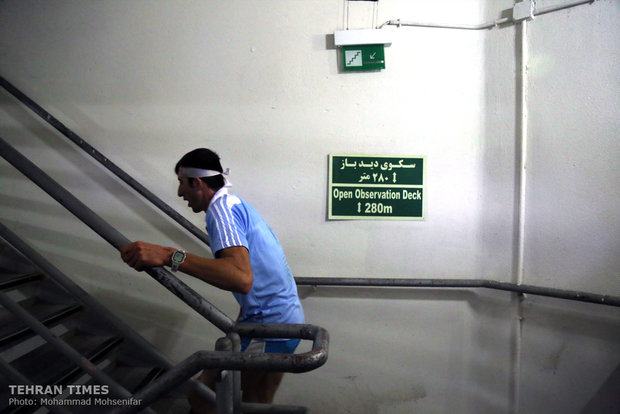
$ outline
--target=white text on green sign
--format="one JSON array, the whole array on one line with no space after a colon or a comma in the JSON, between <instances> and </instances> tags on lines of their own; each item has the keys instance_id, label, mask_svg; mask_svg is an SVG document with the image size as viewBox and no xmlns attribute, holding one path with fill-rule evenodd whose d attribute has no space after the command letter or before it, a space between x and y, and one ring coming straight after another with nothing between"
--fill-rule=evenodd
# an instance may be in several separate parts
<instances>
[{"instance_id":1,"label":"white text on green sign","mask_svg":"<svg viewBox=\"0 0 620 414\"><path fill-rule=\"evenodd\" d=\"M423 219L423 193L424 157L407 157L360 155L348 155L332 154L329 158L330 175L329 194L329 219L382 219L405 220Z\"/></svg>"}]
</instances>

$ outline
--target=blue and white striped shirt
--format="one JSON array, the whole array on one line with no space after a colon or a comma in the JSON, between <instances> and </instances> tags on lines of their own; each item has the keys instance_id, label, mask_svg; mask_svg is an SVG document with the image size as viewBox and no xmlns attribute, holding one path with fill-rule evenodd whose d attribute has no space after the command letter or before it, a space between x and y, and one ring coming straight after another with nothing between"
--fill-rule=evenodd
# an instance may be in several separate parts
<instances>
[{"instance_id":1,"label":"blue and white striped shirt","mask_svg":"<svg viewBox=\"0 0 620 414\"><path fill-rule=\"evenodd\" d=\"M232 292L241 307L240 322L265 323L304 323L304 313L298 296L296 284L279 241L271 229L257 211L249 204L235 195L228 194L228 188L222 188L214 196L206 213L206 224L213 253L228 247L243 246L248 249L253 275L253 286L247 295Z\"/></svg>"}]
</instances>

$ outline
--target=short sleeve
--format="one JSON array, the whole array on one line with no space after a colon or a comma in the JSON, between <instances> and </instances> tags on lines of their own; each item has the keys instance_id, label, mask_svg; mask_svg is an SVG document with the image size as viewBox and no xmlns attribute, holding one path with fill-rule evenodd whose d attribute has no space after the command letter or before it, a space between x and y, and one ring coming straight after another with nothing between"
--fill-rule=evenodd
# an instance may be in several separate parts
<instances>
[{"instance_id":1,"label":"short sleeve","mask_svg":"<svg viewBox=\"0 0 620 414\"><path fill-rule=\"evenodd\" d=\"M226 195L217 199L208 209L206 217L207 230L209 234L213 253L229 247L242 246L248 248L248 244L244 222L240 209L235 207L240 206L240 201L237 197Z\"/></svg>"}]
</instances>

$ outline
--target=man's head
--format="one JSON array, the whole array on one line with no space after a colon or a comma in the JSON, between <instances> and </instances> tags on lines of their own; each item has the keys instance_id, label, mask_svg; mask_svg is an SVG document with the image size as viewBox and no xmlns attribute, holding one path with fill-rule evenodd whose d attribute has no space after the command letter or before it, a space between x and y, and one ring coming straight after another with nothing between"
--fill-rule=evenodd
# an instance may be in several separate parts
<instances>
[{"instance_id":1,"label":"man's head","mask_svg":"<svg viewBox=\"0 0 620 414\"><path fill-rule=\"evenodd\" d=\"M216 153L208 149L200 148L189 152L182 157L177 163L175 167L175 171L179 180L178 196L186 200L194 212L206 211L209 201L216 192L226 184L222 172L223 171L219 157Z\"/></svg>"},{"instance_id":2,"label":"man's head","mask_svg":"<svg viewBox=\"0 0 620 414\"><path fill-rule=\"evenodd\" d=\"M183 174L182 168L185 167L212 171L222 173L223 169L220 162L220 158L218 154L209 149L203 148L199 148L185 154L177 163L175 167L175 174L186 176L191 183L195 179L201 179L208 186L215 191L217 191L226 184L223 175L204 176L194 178L195 174L189 174L193 177L188 177L188 175Z\"/></svg>"}]
</instances>

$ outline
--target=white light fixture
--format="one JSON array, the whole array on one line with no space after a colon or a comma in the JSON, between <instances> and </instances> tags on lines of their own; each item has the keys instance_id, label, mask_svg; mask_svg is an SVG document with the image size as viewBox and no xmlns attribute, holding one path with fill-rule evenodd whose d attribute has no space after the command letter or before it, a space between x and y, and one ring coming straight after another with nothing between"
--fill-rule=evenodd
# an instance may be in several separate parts
<instances>
[{"instance_id":1,"label":"white light fixture","mask_svg":"<svg viewBox=\"0 0 620 414\"><path fill-rule=\"evenodd\" d=\"M392 42L391 37L392 33L388 30L376 29L362 29L358 30L340 30L334 32L334 42L336 46L363 45L382 44L386 46L390 46Z\"/></svg>"}]
</instances>

